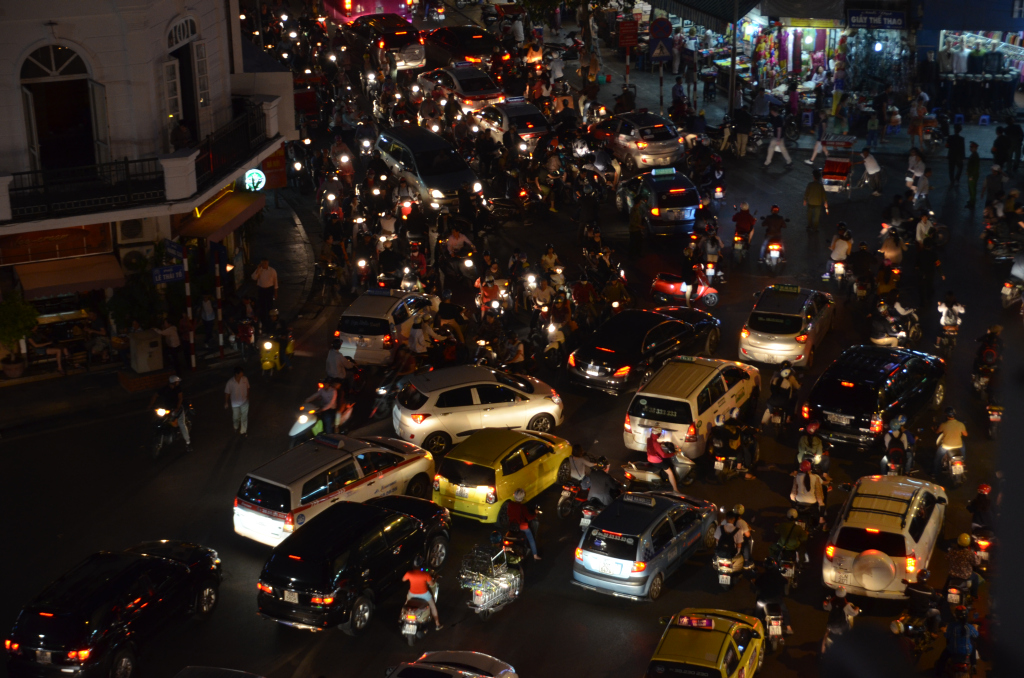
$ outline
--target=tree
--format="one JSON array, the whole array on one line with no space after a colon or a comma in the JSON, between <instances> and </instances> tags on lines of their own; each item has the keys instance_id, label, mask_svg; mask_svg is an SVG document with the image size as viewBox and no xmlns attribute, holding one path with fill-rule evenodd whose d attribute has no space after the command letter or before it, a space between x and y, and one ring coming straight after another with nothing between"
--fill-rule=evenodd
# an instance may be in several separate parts
<instances>
[{"instance_id":1,"label":"tree","mask_svg":"<svg viewBox=\"0 0 1024 678\"><path fill-rule=\"evenodd\" d=\"M28 303L19 295L12 295L0 304L0 344L8 351L11 361L19 352L19 341L31 333L37 325L38 312L35 307Z\"/></svg>"}]
</instances>

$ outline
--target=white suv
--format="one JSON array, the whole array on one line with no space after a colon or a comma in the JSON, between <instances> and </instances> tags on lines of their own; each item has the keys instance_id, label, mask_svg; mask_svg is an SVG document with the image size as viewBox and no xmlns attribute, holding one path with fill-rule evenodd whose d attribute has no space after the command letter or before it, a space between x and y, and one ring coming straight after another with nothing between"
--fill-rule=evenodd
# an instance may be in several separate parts
<instances>
[{"instance_id":1,"label":"white suv","mask_svg":"<svg viewBox=\"0 0 1024 678\"><path fill-rule=\"evenodd\" d=\"M848 593L877 598L904 599L905 581L916 581L917 573L927 568L942 529L947 497L942 487L929 482L902 476L867 476L856 482L830 535L823 561L823 584L834 589L845 588Z\"/></svg>"},{"instance_id":2,"label":"white suv","mask_svg":"<svg viewBox=\"0 0 1024 678\"><path fill-rule=\"evenodd\" d=\"M451 445L484 428L524 429L548 433L563 421L562 400L548 384L530 376L509 374L481 366L466 365L439 369L413 376L397 397L393 412L393 427L401 440L416 444L435 454L444 453Z\"/></svg>"},{"instance_id":3,"label":"white suv","mask_svg":"<svg viewBox=\"0 0 1024 678\"><path fill-rule=\"evenodd\" d=\"M394 348L400 343L406 342L416 318L438 308L439 300L436 296L404 292L400 290L388 290L370 289L355 299L343 313L334 332L334 337L341 339L340 353L360 364L369 365L386 365L391 361Z\"/></svg>"}]
</instances>

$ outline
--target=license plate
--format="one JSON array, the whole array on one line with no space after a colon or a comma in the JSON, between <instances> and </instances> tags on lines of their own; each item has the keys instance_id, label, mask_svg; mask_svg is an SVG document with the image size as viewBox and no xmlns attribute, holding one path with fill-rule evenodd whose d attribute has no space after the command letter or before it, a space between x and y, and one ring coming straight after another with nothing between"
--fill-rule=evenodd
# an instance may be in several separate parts
<instances>
[{"instance_id":1,"label":"license plate","mask_svg":"<svg viewBox=\"0 0 1024 678\"><path fill-rule=\"evenodd\" d=\"M962 464L952 464L952 471L953 475L962 475L964 471Z\"/></svg>"},{"instance_id":2,"label":"license plate","mask_svg":"<svg viewBox=\"0 0 1024 678\"><path fill-rule=\"evenodd\" d=\"M782 572L783 576L787 578L793 578L794 574L794 567L791 565L785 565Z\"/></svg>"},{"instance_id":3,"label":"license plate","mask_svg":"<svg viewBox=\"0 0 1024 678\"><path fill-rule=\"evenodd\" d=\"M782 635L781 622L772 620L771 624L769 627L769 636L778 636Z\"/></svg>"},{"instance_id":4,"label":"license plate","mask_svg":"<svg viewBox=\"0 0 1024 678\"><path fill-rule=\"evenodd\" d=\"M781 423L781 416L779 415L772 415L771 417L771 421L773 424L777 424Z\"/></svg>"},{"instance_id":5,"label":"license plate","mask_svg":"<svg viewBox=\"0 0 1024 678\"><path fill-rule=\"evenodd\" d=\"M297 604L299 602L298 597L298 593L293 591L284 591L284 598L285 602Z\"/></svg>"},{"instance_id":6,"label":"license plate","mask_svg":"<svg viewBox=\"0 0 1024 678\"><path fill-rule=\"evenodd\" d=\"M731 582L731 575L721 574L719 576L719 583L725 585L729 585Z\"/></svg>"},{"instance_id":7,"label":"license plate","mask_svg":"<svg viewBox=\"0 0 1024 678\"><path fill-rule=\"evenodd\" d=\"M947 601L951 604L959 604L961 599L960 593L948 593L947 597Z\"/></svg>"},{"instance_id":8,"label":"license plate","mask_svg":"<svg viewBox=\"0 0 1024 678\"><path fill-rule=\"evenodd\" d=\"M715 461L714 464L714 469L717 470L723 470L724 468L724 462L722 461Z\"/></svg>"},{"instance_id":9,"label":"license plate","mask_svg":"<svg viewBox=\"0 0 1024 678\"><path fill-rule=\"evenodd\" d=\"M721 191L716 191L714 195L715 199L722 199L724 195L725 194Z\"/></svg>"},{"instance_id":10,"label":"license plate","mask_svg":"<svg viewBox=\"0 0 1024 678\"><path fill-rule=\"evenodd\" d=\"M847 426L852 422L853 416L847 416L839 415L831 413L826 413L826 419L831 423Z\"/></svg>"},{"instance_id":11,"label":"license plate","mask_svg":"<svg viewBox=\"0 0 1024 678\"><path fill-rule=\"evenodd\" d=\"M463 498L468 498L469 487L464 486L457 486L455 491L456 497Z\"/></svg>"},{"instance_id":12,"label":"license plate","mask_svg":"<svg viewBox=\"0 0 1024 678\"><path fill-rule=\"evenodd\" d=\"M589 518L582 518L580 522L580 525L581 529L586 529L591 523L591 519Z\"/></svg>"},{"instance_id":13,"label":"license plate","mask_svg":"<svg viewBox=\"0 0 1024 678\"><path fill-rule=\"evenodd\" d=\"M52 663L52 653L49 651L36 651L36 659L38 663L48 664Z\"/></svg>"},{"instance_id":14,"label":"license plate","mask_svg":"<svg viewBox=\"0 0 1024 678\"><path fill-rule=\"evenodd\" d=\"M989 412L989 418L990 422L1001 422L1002 414L1001 412Z\"/></svg>"},{"instance_id":15,"label":"license plate","mask_svg":"<svg viewBox=\"0 0 1024 678\"><path fill-rule=\"evenodd\" d=\"M590 376L598 376L599 374L598 370L594 369L586 369L586 374Z\"/></svg>"},{"instance_id":16,"label":"license plate","mask_svg":"<svg viewBox=\"0 0 1024 678\"><path fill-rule=\"evenodd\" d=\"M986 551L982 551L978 552L979 559L982 561L988 561L989 559L989 553Z\"/></svg>"},{"instance_id":17,"label":"license plate","mask_svg":"<svg viewBox=\"0 0 1024 678\"><path fill-rule=\"evenodd\" d=\"M402 634L415 634L417 629L416 625L411 623L407 623L403 625Z\"/></svg>"},{"instance_id":18,"label":"license plate","mask_svg":"<svg viewBox=\"0 0 1024 678\"><path fill-rule=\"evenodd\" d=\"M777 250L771 250L769 254L770 258L776 259L780 257L780 252Z\"/></svg>"},{"instance_id":19,"label":"license plate","mask_svg":"<svg viewBox=\"0 0 1024 678\"><path fill-rule=\"evenodd\" d=\"M615 563L606 563L601 563L598 569L602 574L611 575L616 575L620 574L622 565Z\"/></svg>"},{"instance_id":20,"label":"license plate","mask_svg":"<svg viewBox=\"0 0 1024 678\"><path fill-rule=\"evenodd\" d=\"M833 581L838 584L845 585L850 585L850 573L842 572L834 572L833 577Z\"/></svg>"}]
</instances>

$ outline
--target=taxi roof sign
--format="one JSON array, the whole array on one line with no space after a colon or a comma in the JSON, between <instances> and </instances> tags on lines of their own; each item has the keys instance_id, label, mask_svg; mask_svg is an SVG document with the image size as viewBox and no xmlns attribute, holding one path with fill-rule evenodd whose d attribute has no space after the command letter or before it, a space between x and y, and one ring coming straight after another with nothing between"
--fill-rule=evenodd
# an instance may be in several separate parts
<instances>
[{"instance_id":1,"label":"taxi roof sign","mask_svg":"<svg viewBox=\"0 0 1024 678\"><path fill-rule=\"evenodd\" d=\"M656 507L656 498L647 495L632 493L626 493L623 497L623 502L645 506L652 508Z\"/></svg>"},{"instance_id":2,"label":"taxi roof sign","mask_svg":"<svg viewBox=\"0 0 1024 678\"><path fill-rule=\"evenodd\" d=\"M714 629L714 621L708 617L701 617L685 615L680 615L677 619L677 625L684 628L707 629Z\"/></svg>"},{"instance_id":3,"label":"taxi roof sign","mask_svg":"<svg viewBox=\"0 0 1024 678\"><path fill-rule=\"evenodd\" d=\"M454 68L477 68L477 64L467 61L462 61L460 62L455 62L453 65Z\"/></svg>"},{"instance_id":4,"label":"taxi roof sign","mask_svg":"<svg viewBox=\"0 0 1024 678\"><path fill-rule=\"evenodd\" d=\"M661 176L670 176L675 174L676 172L675 168L672 167L668 168L660 168L652 170L651 174L656 177Z\"/></svg>"},{"instance_id":5,"label":"taxi roof sign","mask_svg":"<svg viewBox=\"0 0 1024 678\"><path fill-rule=\"evenodd\" d=\"M510 97L506 98L505 103L525 103L526 101L525 97L518 96L516 97Z\"/></svg>"},{"instance_id":6,"label":"taxi roof sign","mask_svg":"<svg viewBox=\"0 0 1024 678\"><path fill-rule=\"evenodd\" d=\"M776 284L771 287L775 290L779 292L796 294L800 293L801 289L800 285L782 284Z\"/></svg>"}]
</instances>

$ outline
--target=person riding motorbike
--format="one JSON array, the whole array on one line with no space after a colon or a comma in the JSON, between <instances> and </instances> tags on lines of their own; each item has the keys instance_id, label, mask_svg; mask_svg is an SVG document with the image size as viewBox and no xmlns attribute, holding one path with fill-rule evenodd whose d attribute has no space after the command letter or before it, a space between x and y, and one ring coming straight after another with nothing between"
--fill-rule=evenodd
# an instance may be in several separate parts
<instances>
[{"instance_id":1,"label":"person riding motorbike","mask_svg":"<svg viewBox=\"0 0 1024 678\"><path fill-rule=\"evenodd\" d=\"M860 614L861 609L847 599L847 593L845 588L839 587L831 595L827 595L822 607L829 612L827 626L830 635L841 635L852 628L854 618Z\"/></svg>"},{"instance_id":2,"label":"person riding motorbike","mask_svg":"<svg viewBox=\"0 0 1024 678\"><path fill-rule=\"evenodd\" d=\"M748 245L750 241L752 233L756 224L756 218L749 210L749 203L743 202L739 205L740 211L733 215L732 219L735 224L735 235L743 237Z\"/></svg>"},{"instance_id":3,"label":"person riding motorbike","mask_svg":"<svg viewBox=\"0 0 1024 678\"><path fill-rule=\"evenodd\" d=\"M610 307L617 303L620 309L632 302L632 297L626 288L622 279L618 276L612 276L608 281L601 291L601 296Z\"/></svg>"},{"instance_id":4,"label":"person riding motorbike","mask_svg":"<svg viewBox=\"0 0 1024 678\"><path fill-rule=\"evenodd\" d=\"M191 443L187 416L181 379L176 375L170 375L167 384L152 395L149 406L151 410L159 399L163 408L167 410L172 418L178 418L179 422L178 427L186 446L186 451L190 453L193 449Z\"/></svg>"},{"instance_id":5,"label":"person riding motorbike","mask_svg":"<svg viewBox=\"0 0 1024 678\"><path fill-rule=\"evenodd\" d=\"M325 431L336 432L338 424L338 417L340 409L339 392L340 380L330 380L321 384L318 391L304 400L304 404L316 403L316 415L323 425Z\"/></svg>"},{"instance_id":6,"label":"person riding motorbike","mask_svg":"<svg viewBox=\"0 0 1024 678\"><path fill-rule=\"evenodd\" d=\"M728 417L724 422L723 427L726 434L726 445L739 459L740 463L736 469L744 471L744 477L748 480L754 479L753 468L755 461L754 456L756 441L754 437L755 429L743 423L741 419L741 410L737 406L729 410Z\"/></svg>"},{"instance_id":7,"label":"person riding motorbike","mask_svg":"<svg viewBox=\"0 0 1024 678\"><path fill-rule=\"evenodd\" d=\"M796 402L797 394L801 386L794 373L790 361L784 361L780 366L780 371L774 375L769 385L769 405L766 409L762 419L762 424L767 424L770 418L770 412L773 407L780 408L784 411L784 424L790 420Z\"/></svg>"},{"instance_id":8,"label":"person riding motorbike","mask_svg":"<svg viewBox=\"0 0 1024 678\"><path fill-rule=\"evenodd\" d=\"M801 463L797 474L793 482L790 494L790 500L799 506L809 506L816 505L816 512L818 516L818 523L825 528L825 518L824 511L825 507L823 479L812 471L812 465L810 460L804 459Z\"/></svg>"},{"instance_id":9,"label":"person riding motorbike","mask_svg":"<svg viewBox=\"0 0 1024 678\"><path fill-rule=\"evenodd\" d=\"M580 480L580 488L587 493L586 501L605 507L609 506L616 497L620 496L623 490L622 485L610 476L604 468L597 467L591 470L589 474Z\"/></svg>"},{"instance_id":10,"label":"person riding motorbike","mask_svg":"<svg viewBox=\"0 0 1024 678\"><path fill-rule=\"evenodd\" d=\"M763 218L763 225L765 229L765 235L762 244L760 255L760 259L763 261L766 255L768 245L772 242L781 242L782 238L782 231L786 226L786 219L780 215L780 209L778 205L772 205L770 214Z\"/></svg>"},{"instance_id":11,"label":"person riding motorbike","mask_svg":"<svg viewBox=\"0 0 1024 678\"><path fill-rule=\"evenodd\" d=\"M935 665L935 674L939 676L944 675L945 665L952 658L964 658L970 662L972 676L975 671L977 657L976 644L980 635L976 626L968 622L968 610L966 606L960 605L954 609L954 620L947 625L945 632L946 645Z\"/></svg>"},{"instance_id":12,"label":"person riding motorbike","mask_svg":"<svg viewBox=\"0 0 1024 678\"><path fill-rule=\"evenodd\" d=\"M432 617L437 631L443 628L440 622L436 605L430 588L437 584L429 572L423 568L423 555L416 555L413 562L413 569L405 573L402 580L409 582L409 590L406 597L407 602L412 599L420 599L426 601L430 609Z\"/></svg>"},{"instance_id":13,"label":"person riding motorbike","mask_svg":"<svg viewBox=\"0 0 1024 678\"><path fill-rule=\"evenodd\" d=\"M872 314L870 339L873 344L879 346L884 346L895 347L899 346L901 331L889 314L889 305L881 299L876 306L876 312Z\"/></svg>"},{"instance_id":14,"label":"person riding motorbike","mask_svg":"<svg viewBox=\"0 0 1024 678\"><path fill-rule=\"evenodd\" d=\"M978 486L976 495L966 506L967 510L972 514L972 530L985 529L992 529L994 522L994 515L992 503L990 495L992 489L990 485L982 483Z\"/></svg>"},{"instance_id":15,"label":"person riding motorbike","mask_svg":"<svg viewBox=\"0 0 1024 678\"><path fill-rule=\"evenodd\" d=\"M717 228L712 221L707 227L706 231L700 238L697 247L701 258L707 263L717 263L719 261L721 252L725 246L718 234ZM725 283L724 272L719 266L718 271L719 282Z\"/></svg>"},{"instance_id":16,"label":"person riding motorbike","mask_svg":"<svg viewBox=\"0 0 1024 678\"><path fill-rule=\"evenodd\" d=\"M501 288L496 282L494 277L488 273L484 278L480 290L480 302L481 320L483 314L494 309L492 302L496 302L500 303Z\"/></svg>"},{"instance_id":17,"label":"person riding motorbike","mask_svg":"<svg viewBox=\"0 0 1024 678\"><path fill-rule=\"evenodd\" d=\"M580 314L587 317L592 318L596 315L595 304L598 299L598 295L597 291L589 281L588 274L584 271L580 276L579 281L572 286L572 298Z\"/></svg>"},{"instance_id":18,"label":"person riding motorbike","mask_svg":"<svg viewBox=\"0 0 1024 678\"><path fill-rule=\"evenodd\" d=\"M575 443L572 447L571 455L569 462L570 478L574 480L579 481L591 473L592 469L600 464L587 458L581 445Z\"/></svg>"},{"instance_id":19,"label":"person riding motorbike","mask_svg":"<svg viewBox=\"0 0 1024 678\"><path fill-rule=\"evenodd\" d=\"M786 579L780 571L778 566L773 560L767 559L764 564L764 570L757 578L753 584L757 595L756 599L758 608L764 608L768 603L778 604L781 608L786 635L792 635L794 632L790 622L790 614L784 598L787 583Z\"/></svg>"},{"instance_id":20,"label":"person riding motorbike","mask_svg":"<svg viewBox=\"0 0 1024 678\"><path fill-rule=\"evenodd\" d=\"M961 456L965 456L965 446L963 440L968 434L963 423L956 419L956 410L952 407L948 407L945 412L946 419L936 430L939 435L933 467L933 477L939 478L947 456L953 451L958 451Z\"/></svg>"},{"instance_id":21,"label":"person riding motorbike","mask_svg":"<svg viewBox=\"0 0 1024 678\"><path fill-rule=\"evenodd\" d=\"M798 559L803 558L803 547L810 536L806 528L798 521L799 515L795 508L789 508L786 514L786 519L775 526L775 533L778 537L777 541L768 549L773 559L779 560L786 551L795 551Z\"/></svg>"},{"instance_id":22,"label":"person riding motorbike","mask_svg":"<svg viewBox=\"0 0 1024 678\"><path fill-rule=\"evenodd\" d=\"M502 358L502 363L507 366L507 369L512 372L518 372L525 368L525 349L522 342L516 333L512 332L508 337L505 348L505 354Z\"/></svg>"},{"instance_id":23,"label":"person riding motorbike","mask_svg":"<svg viewBox=\"0 0 1024 678\"><path fill-rule=\"evenodd\" d=\"M754 566L751 554L751 533L749 525L742 517L745 512L745 507L741 504L736 504L726 515L724 520L716 529L714 537L719 546L724 546L729 539L741 552L744 562L744 569L750 569Z\"/></svg>"},{"instance_id":24,"label":"person riding motorbike","mask_svg":"<svg viewBox=\"0 0 1024 678\"><path fill-rule=\"evenodd\" d=\"M510 528L521 530L531 548L534 560L540 560L536 539L536 533L539 528L539 521L537 513L525 505L525 491L521 489L516 489L513 494L513 501L508 504L506 515Z\"/></svg>"},{"instance_id":25,"label":"person riding motorbike","mask_svg":"<svg viewBox=\"0 0 1024 678\"><path fill-rule=\"evenodd\" d=\"M919 572L915 582L906 582L904 592L908 600L908 610L910 617L924 620L926 629L933 637L937 635L941 622L941 614L939 606L944 599L942 593L937 591L927 583L931 575L930 570L924 569Z\"/></svg>"},{"instance_id":26,"label":"person riding motorbike","mask_svg":"<svg viewBox=\"0 0 1024 678\"><path fill-rule=\"evenodd\" d=\"M471 250L475 247L472 242L462 231L462 227L456 223L451 226L450 234L447 240L446 247L450 256L455 257L464 250Z\"/></svg>"},{"instance_id":27,"label":"person riding motorbike","mask_svg":"<svg viewBox=\"0 0 1024 678\"><path fill-rule=\"evenodd\" d=\"M386 238L383 243L383 247L378 256L378 263L380 274L386 275L389 279L395 279L398 270L402 262L402 258L392 246L393 242L391 238Z\"/></svg>"},{"instance_id":28,"label":"person riding motorbike","mask_svg":"<svg viewBox=\"0 0 1024 678\"><path fill-rule=\"evenodd\" d=\"M651 429L646 442L647 463L660 470L667 478L674 492L678 493L679 490L671 460L674 455L663 446L659 439L663 432L662 428L656 426Z\"/></svg>"},{"instance_id":29,"label":"person riding motorbike","mask_svg":"<svg viewBox=\"0 0 1024 678\"><path fill-rule=\"evenodd\" d=\"M940 314L940 318L939 322L941 327L953 327L958 328L962 322L961 316L965 313L965 307L958 303L954 295L950 291L944 301L937 302L937 308Z\"/></svg>"},{"instance_id":30,"label":"person riding motorbike","mask_svg":"<svg viewBox=\"0 0 1024 678\"><path fill-rule=\"evenodd\" d=\"M1002 361L1003 353L1003 343L1001 337L1001 333L1004 328L1000 325L996 324L989 327L986 333L976 340L979 344L974 363L974 370L976 371L983 367L994 370Z\"/></svg>"},{"instance_id":31,"label":"person riding motorbike","mask_svg":"<svg viewBox=\"0 0 1024 678\"><path fill-rule=\"evenodd\" d=\"M973 569L980 564L980 557L972 547L971 535L967 533L962 533L958 536L956 545L951 547L947 555L948 567L948 575L945 586L947 590L953 584L960 582L969 583L971 596L977 598L980 581L980 575Z\"/></svg>"},{"instance_id":32,"label":"person riding motorbike","mask_svg":"<svg viewBox=\"0 0 1024 678\"><path fill-rule=\"evenodd\" d=\"M823 443L822 438L817 434L821 424L816 420L811 420L804 426L804 433L800 438L798 442L798 450L797 459L798 465L805 460L810 460L813 466L815 458L823 455Z\"/></svg>"},{"instance_id":33,"label":"person riding motorbike","mask_svg":"<svg viewBox=\"0 0 1024 678\"><path fill-rule=\"evenodd\" d=\"M847 256L846 263L847 268L853 279L860 282L867 282L873 279L874 275L874 268L877 263L877 255L870 251L866 242L862 241L858 244L858 248ZM854 293L852 284L849 289L849 294Z\"/></svg>"}]
</instances>

